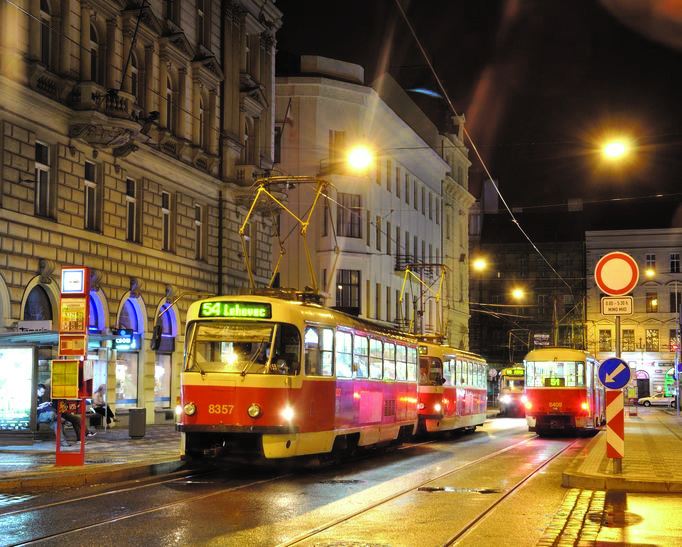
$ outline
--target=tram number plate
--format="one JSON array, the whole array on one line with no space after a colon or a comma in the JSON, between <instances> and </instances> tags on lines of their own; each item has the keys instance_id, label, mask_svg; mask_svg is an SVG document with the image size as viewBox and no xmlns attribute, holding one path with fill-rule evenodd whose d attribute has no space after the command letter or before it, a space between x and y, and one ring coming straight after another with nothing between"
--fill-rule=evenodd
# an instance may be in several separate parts
<instances>
[{"instance_id":1,"label":"tram number plate","mask_svg":"<svg viewBox=\"0 0 682 547\"><path fill-rule=\"evenodd\" d=\"M228 404L208 404L208 414L232 414L234 409L234 405Z\"/></svg>"},{"instance_id":2,"label":"tram number plate","mask_svg":"<svg viewBox=\"0 0 682 547\"><path fill-rule=\"evenodd\" d=\"M561 410L562 406L562 402L558 401L560 402L549 402L549 408L556 411Z\"/></svg>"}]
</instances>

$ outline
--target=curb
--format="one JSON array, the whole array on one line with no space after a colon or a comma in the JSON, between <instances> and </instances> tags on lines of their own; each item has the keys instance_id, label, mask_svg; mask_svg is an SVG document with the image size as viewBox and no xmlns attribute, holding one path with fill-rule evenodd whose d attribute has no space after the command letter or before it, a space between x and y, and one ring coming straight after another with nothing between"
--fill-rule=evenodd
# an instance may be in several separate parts
<instances>
[{"instance_id":1,"label":"curb","mask_svg":"<svg viewBox=\"0 0 682 547\"><path fill-rule=\"evenodd\" d=\"M636 479L628 479L622 476L610 475L606 472L596 471L601 468L605 470L610 466L606 456L606 431L601 431L592 439L562 474L562 486L566 488L574 488L605 491L609 490L636 493L664 493L677 494L682 493L682 482L674 482L651 479L642 480Z\"/></svg>"},{"instance_id":2,"label":"curb","mask_svg":"<svg viewBox=\"0 0 682 547\"><path fill-rule=\"evenodd\" d=\"M52 471L8 479L0 479L0 492L10 494L41 492L63 488L72 488L109 483L114 483L146 478L175 472L186 466L186 462L179 460L164 460L164 461L123 464L88 470L82 468L61 470L57 472Z\"/></svg>"}]
</instances>

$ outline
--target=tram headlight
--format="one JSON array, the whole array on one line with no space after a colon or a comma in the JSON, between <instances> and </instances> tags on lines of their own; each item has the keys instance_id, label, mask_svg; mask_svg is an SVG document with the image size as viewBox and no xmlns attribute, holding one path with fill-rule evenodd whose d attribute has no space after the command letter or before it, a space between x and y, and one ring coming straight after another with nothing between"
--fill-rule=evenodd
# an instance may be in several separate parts
<instances>
[{"instance_id":1,"label":"tram headlight","mask_svg":"<svg viewBox=\"0 0 682 547\"><path fill-rule=\"evenodd\" d=\"M527 396L524 394L520 397L521 401L525 406L525 403L529 401Z\"/></svg>"},{"instance_id":2,"label":"tram headlight","mask_svg":"<svg viewBox=\"0 0 682 547\"><path fill-rule=\"evenodd\" d=\"M440 403L436 403L435 405L434 403L434 411L438 413L442 411L441 410L442 408Z\"/></svg>"},{"instance_id":3,"label":"tram headlight","mask_svg":"<svg viewBox=\"0 0 682 547\"><path fill-rule=\"evenodd\" d=\"M190 416L194 415L195 414L197 410L196 406L193 402L189 402L184 404L182 408L185 415Z\"/></svg>"},{"instance_id":4,"label":"tram headlight","mask_svg":"<svg viewBox=\"0 0 682 547\"><path fill-rule=\"evenodd\" d=\"M180 418L182 415L183 411L182 406L178 404L175 408L174 411L177 418Z\"/></svg>"},{"instance_id":5,"label":"tram headlight","mask_svg":"<svg viewBox=\"0 0 682 547\"><path fill-rule=\"evenodd\" d=\"M524 403L525 408L528 410L530 410L532 407L533 406L531 401L530 400L526 400Z\"/></svg>"},{"instance_id":6,"label":"tram headlight","mask_svg":"<svg viewBox=\"0 0 682 547\"><path fill-rule=\"evenodd\" d=\"M581 404L582 411L583 410L587 413L589 413L590 409L590 407L589 402L585 401Z\"/></svg>"},{"instance_id":7,"label":"tram headlight","mask_svg":"<svg viewBox=\"0 0 682 547\"><path fill-rule=\"evenodd\" d=\"M417 407L418 410L422 410L426 407L425 406L423 402L418 402Z\"/></svg>"},{"instance_id":8,"label":"tram headlight","mask_svg":"<svg viewBox=\"0 0 682 547\"><path fill-rule=\"evenodd\" d=\"M508 404L511 403L512 398L511 397L509 394L505 394L500 397L500 402L504 404Z\"/></svg>"},{"instance_id":9,"label":"tram headlight","mask_svg":"<svg viewBox=\"0 0 682 547\"><path fill-rule=\"evenodd\" d=\"M262 413L262 409L260 405L256 403L253 403L248 407L247 412L250 417L255 419L256 418L260 417Z\"/></svg>"},{"instance_id":10,"label":"tram headlight","mask_svg":"<svg viewBox=\"0 0 682 547\"><path fill-rule=\"evenodd\" d=\"M294 410L292 406L286 405L282 410L280 414L285 420L290 421L294 418Z\"/></svg>"}]
</instances>

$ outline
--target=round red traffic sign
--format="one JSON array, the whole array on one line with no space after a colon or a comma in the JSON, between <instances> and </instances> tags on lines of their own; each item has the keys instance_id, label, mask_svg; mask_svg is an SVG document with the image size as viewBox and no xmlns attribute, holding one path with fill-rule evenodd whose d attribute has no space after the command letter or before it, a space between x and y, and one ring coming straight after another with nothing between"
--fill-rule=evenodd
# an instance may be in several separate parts
<instances>
[{"instance_id":1,"label":"round red traffic sign","mask_svg":"<svg viewBox=\"0 0 682 547\"><path fill-rule=\"evenodd\" d=\"M628 294L636 286L639 276L639 269L637 264L631 256L622 252L611 252L602 257L598 262L595 269L595 277L596 283L602 292L611 296L622 296Z\"/></svg>"}]
</instances>

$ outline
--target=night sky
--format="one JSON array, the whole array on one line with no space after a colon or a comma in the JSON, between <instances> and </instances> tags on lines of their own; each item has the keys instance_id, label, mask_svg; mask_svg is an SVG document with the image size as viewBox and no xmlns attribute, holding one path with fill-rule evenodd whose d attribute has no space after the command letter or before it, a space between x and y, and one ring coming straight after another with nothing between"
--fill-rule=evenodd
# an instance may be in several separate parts
<instances>
[{"instance_id":1,"label":"night sky","mask_svg":"<svg viewBox=\"0 0 682 547\"><path fill-rule=\"evenodd\" d=\"M627 198L628 202L681 201L682 186L682 51L664 43L682 37L682 16L645 29L656 41L624 24L596 0L401 0L408 18L458 114L466 115L466 128L482 159L481 163L471 148L470 191L478 197L486 166L510 206L540 210L574 198L603 203ZM304 0L277 0L276 5L283 13L283 26L278 33L278 60L289 54L320 55L364 65L367 83L387 70L407 89L421 87L441 91L393 0L334 1ZM597 150L607 135L624 132L634 139L635 149L618 167L605 164ZM410 94L442 129L451 112L445 100ZM614 6L628 0L602 0ZM645 13L634 20L646 23ZM641 8L648 0L637 0Z\"/></svg>"}]
</instances>

